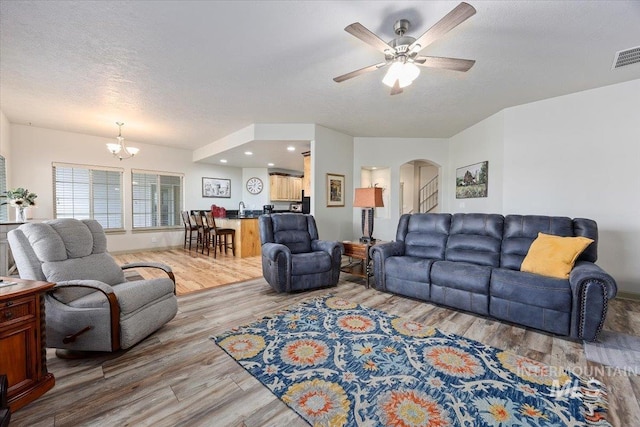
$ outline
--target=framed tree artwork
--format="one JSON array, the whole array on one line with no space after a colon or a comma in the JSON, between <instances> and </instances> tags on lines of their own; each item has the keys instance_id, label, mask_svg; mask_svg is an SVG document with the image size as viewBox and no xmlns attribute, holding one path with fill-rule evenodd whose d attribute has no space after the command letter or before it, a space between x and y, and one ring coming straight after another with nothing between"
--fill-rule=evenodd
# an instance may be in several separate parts
<instances>
[{"instance_id":1,"label":"framed tree artwork","mask_svg":"<svg viewBox=\"0 0 640 427\"><path fill-rule=\"evenodd\" d=\"M482 162L462 167L456 169L456 199L469 198L478 198L487 197L488 193L488 161L484 161Z\"/></svg>"}]
</instances>

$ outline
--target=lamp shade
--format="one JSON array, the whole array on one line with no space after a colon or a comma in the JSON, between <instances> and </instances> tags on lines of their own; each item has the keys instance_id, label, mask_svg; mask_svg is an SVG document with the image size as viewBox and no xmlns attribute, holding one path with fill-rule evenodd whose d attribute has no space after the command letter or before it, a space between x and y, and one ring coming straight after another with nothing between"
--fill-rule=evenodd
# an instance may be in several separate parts
<instances>
[{"instance_id":1,"label":"lamp shade","mask_svg":"<svg viewBox=\"0 0 640 427\"><path fill-rule=\"evenodd\" d=\"M367 188L355 188L355 198L353 206L356 207L370 208L377 207L383 207L382 188L378 187L371 187Z\"/></svg>"}]
</instances>

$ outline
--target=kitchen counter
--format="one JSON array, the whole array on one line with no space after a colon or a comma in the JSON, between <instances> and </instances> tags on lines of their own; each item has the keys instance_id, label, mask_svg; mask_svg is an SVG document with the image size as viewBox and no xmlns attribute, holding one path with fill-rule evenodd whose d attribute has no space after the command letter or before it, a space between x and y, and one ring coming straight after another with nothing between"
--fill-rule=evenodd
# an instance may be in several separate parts
<instances>
[{"instance_id":1,"label":"kitchen counter","mask_svg":"<svg viewBox=\"0 0 640 427\"><path fill-rule=\"evenodd\" d=\"M261 255L261 248L259 235L258 216L241 216L237 217L229 216L226 218L215 218L217 228L230 228L235 229L235 252L237 257L243 258Z\"/></svg>"}]
</instances>

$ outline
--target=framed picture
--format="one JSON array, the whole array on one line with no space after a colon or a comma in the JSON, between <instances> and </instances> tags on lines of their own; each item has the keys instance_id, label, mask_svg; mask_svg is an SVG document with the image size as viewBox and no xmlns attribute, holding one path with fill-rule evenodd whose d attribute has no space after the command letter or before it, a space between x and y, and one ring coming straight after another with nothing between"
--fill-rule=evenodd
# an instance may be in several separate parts
<instances>
[{"instance_id":1,"label":"framed picture","mask_svg":"<svg viewBox=\"0 0 640 427\"><path fill-rule=\"evenodd\" d=\"M231 198L231 193L230 189L231 185L231 179L212 178L204 177L202 179L202 197L223 198Z\"/></svg>"},{"instance_id":2,"label":"framed picture","mask_svg":"<svg viewBox=\"0 0 640 427\"><path fill-rule=\"evenodd\" d=\"M471 198L478 198L487 197L488 191L488 161L482 162L462 167L456 169L456 199Z\"/></svg>"},{"instance_id":3,"label":"framed picture","mask_svg":"<svg viewBox=\"0 0 640 427\"><path fill-rule=\"evenodd\" d=\"M341 207L345 206L345 175L327 173L327 207Z\"/></svg>"}]
</instances>

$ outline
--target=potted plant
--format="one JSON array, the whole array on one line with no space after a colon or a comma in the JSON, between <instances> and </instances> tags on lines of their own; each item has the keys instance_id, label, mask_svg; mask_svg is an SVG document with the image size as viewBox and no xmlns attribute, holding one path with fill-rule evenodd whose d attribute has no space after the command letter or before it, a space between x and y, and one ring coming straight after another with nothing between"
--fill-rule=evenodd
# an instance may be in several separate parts
<instances>
[{"instance_id":1,"label":"potted plant","mask_svg":"<svg viewBox=\"0 0 640 427\"><path fill-rule=\"evenodd\" d=\"M25 209L30 206L34 206L37 195L31 192L27 189L20 187L15 189L6 191L3 195L8 199L8 203L12 206L16 208L16 222L25 222L26 220Z\"/></svg>"}]
</instances>

